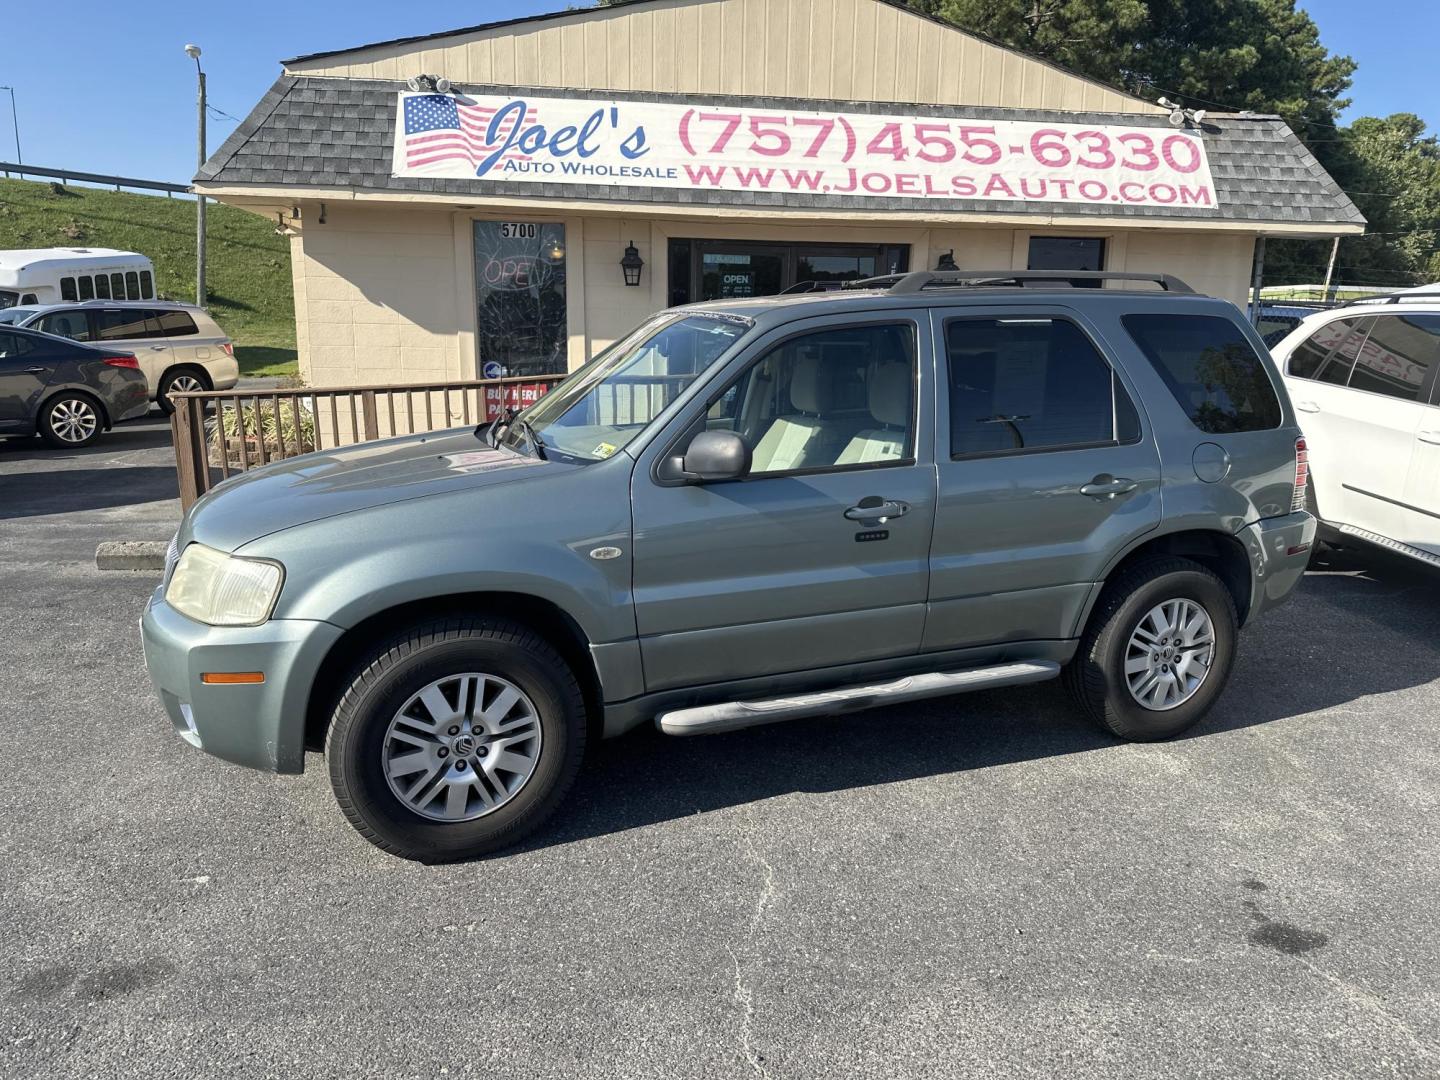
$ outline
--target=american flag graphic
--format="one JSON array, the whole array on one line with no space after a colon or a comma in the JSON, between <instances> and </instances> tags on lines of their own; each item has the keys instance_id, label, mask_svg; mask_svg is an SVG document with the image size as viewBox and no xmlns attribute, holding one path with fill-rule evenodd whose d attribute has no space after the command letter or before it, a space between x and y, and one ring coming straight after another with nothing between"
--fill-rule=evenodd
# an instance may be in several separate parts
<instances>
[{"instance_id":1,"label":"american flag graphic","mask_svg":"<svg viewBox=\"0 0 1440 1080\"><path fill-rule=\"evenodd\" d=\"M496 109L464 103L444 94L407 96L404 103L404 148L407 168L422 172L444 172L445 163L461 159L474 167L508 139L520 113L518 109L508 114L496 131L493 140L486 139ZM501 160L530 160L529 156L512 149ZM538 119L538 112L532 107L525 111L525 122L527 127Z\"/></svg>"}]
</instances>

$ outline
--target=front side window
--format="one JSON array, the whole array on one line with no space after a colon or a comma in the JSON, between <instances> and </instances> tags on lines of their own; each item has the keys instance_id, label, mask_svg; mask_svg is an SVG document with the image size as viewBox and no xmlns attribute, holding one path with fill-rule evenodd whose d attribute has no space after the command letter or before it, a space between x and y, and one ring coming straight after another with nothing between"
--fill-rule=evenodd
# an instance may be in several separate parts
<instances>
[{"instance_id":1,"label":"front side window","mask_svg":"<svg viewBox=\"0 0 1440 1080\"><path fill-rule=\"evenodd\" d=\"M1419 401L1422 389L1440 351L1440 316L1420 314L1382 314L1374 317L1371 330L1356 358L1350 376L1349 387L1410 401Z\"/></svg>"},{"instance_id":2,"label":"front side window","mask_svg":"<svg viewBox=\"0 0 1440 1080\"><path fill-rule=\"evenodd\" d=\"M35 324L35 328L47 333L83 342L90 340L90 331L87 313L83 311L69 311L67 312L55 312L42 316Z\"/></svg>"},{"instance_id":3,"label":"front side window","mask_svg":"<svg viewBox=\"0 0 1440 1080\"><path fill-rule=\"evenodd\" d=\"M1137 441L1140 436L1139 417L1131 399L1093 343L1073 321L1050 317L955 319L946 324L952 458L1110 445Z\"/></svg>"},{"instance_id":4,"label":"front side window","mask_svg":"<svg viewBox=\"0 0 1440 1080\"><path fill-rule=\"evenodd\" d=\"M914 461L915 426L916 334L912 323L835 327L794 337L773 347L714 399L706 416L706 429L736 432L752 450L750 477Z\"/></svg>"},{"instance_id":5,"label":"front side window","mask_svg":"<svg viewBox=\"0 0 1440 1080\"><path fill-rule=\"evenodd\" d=\"M1370 320L1355 317L1328 321L1318 327L1292 351L1287 364L1287 371L1290 376L1345 386L1364 341Z\"/></svg>"},{"instance_id":6,"label":"front side window","mask_svg":"<svg viewBox=\"0 0 1440 1080\"><path fill-rule=\"evenodd\" d=\"M108 309L96 313L98 324L99 339L103 341L126 340L162 337L158 323L153 317L154 313L143 309Z\"/></svg>"},{"instance_id":7,"label":"front side window","mask_svg":"<svg viewBox=\"0 0 1440 1080\"><path fill-rule=\"evenodd\" d=\"M543 452L575 462L594 462L613 456L651 423L685 389L708 370L751 328L749 321L694 315L653 321L554 388L523 414L528 426L512 425L505 432L506 445L523 445L529 432L539 438Z\"/></svg>"},{"instance_id":8,"label":"front side window","mask_svg":"<svg viewBox=\"0 0 1440 1080\"><path fill-rule=\"evenodd\" d=\"M1238 326L1224 317L1168 314L1124 315L1122 323L1197 429L1213 435L1273 429L1281 424L1281 407L1273 385L1258 354Z\"/></svg>"}]
</instances>

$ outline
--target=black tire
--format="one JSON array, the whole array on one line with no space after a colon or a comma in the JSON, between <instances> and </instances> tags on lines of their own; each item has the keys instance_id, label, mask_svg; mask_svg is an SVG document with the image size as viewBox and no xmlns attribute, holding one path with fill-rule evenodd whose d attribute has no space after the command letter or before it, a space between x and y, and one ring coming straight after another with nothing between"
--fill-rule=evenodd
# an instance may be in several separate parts
<instances>
[{"instance_id":1,"label":"black tire","mask_svg":"<svg viewBox=\"0 0 1440 1080\"><path fill-rule=\"evenodd\" d=\"M91 394L75 390L64 390L52 396L42 404L37 423L37 431L49 446L61 449L77 449L90 445L106 427L105 413L101 402ZM88 434L75 435L77 418L83 415L91 420Z\"/></svg>"},{"instance_id":2,"label":"black tire","mask_svg":"<svg viewBox=\"0 0 1440 1080\"><path fill-rule=\"evenodd\" d=\"M378 847L400 857L434 863L474 858L514 844L539 827L559 805L573 782L584 755L587 729L583 696L571 668L548 642L520 624L492 617L457 617L418 624L374 650L354 671L336 707L325 741L331 783L341 810L359 832ZM490 812L469 821L444 822L428 819L402 802L386 780L383 754L390 721L412 696L439 678L466 672L480 672L506 679L528 696L540 723L540 749L533 773L507 800Z\"/></svg>"},{"instance_id":3,"label":"black tire","mask_svg":"<svg viewBox=\"0 0 1440 1080\"><path fill-rule=\"evenodd\" d=\"M156 397L156 403L164 414L169 415L173 413L175 408L169 397L176 381L183 378L195 379L204 390L210 390L212 386L210 379L202 368L186 365L180 365L166 370L159 381Z\"/></svg>"},{"instance_id":4,"label":"black tire","mask_svg":"<svg viewBox=\"0 0 1440 1080\"><path fill-rule=\"evenodd\" d=\"M1121 738L1134 741L1156 741L1176 736L1202 719L1223 692L1232 668L1238 629L1236 609L1231 593L1214 573L1192 560L1171 556L1154 556L1139 560L1106 585L1091 617L1076 654L1064 672L1065 685L1081 709L1102 728ZM1130 692L1124 673L1127 646L1141 620L1157 605L1172 599L1188 599L1202 606L1211 621L1215 646L1210 668L1190 698L1164 712L1141 705Z\"/></svg>"}]
</instances>

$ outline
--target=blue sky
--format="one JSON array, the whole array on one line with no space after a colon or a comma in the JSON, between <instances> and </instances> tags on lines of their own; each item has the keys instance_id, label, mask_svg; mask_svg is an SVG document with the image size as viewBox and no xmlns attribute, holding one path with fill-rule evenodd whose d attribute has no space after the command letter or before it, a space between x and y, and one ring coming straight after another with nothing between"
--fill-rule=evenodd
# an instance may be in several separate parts
<instances>
[{"instance_id":1,"label":"blue sky","mask_svg":"<svg viewBox=\"0 0 1440 1080\"><path fill-rule=\"evenodd\" d=\"M49 5L11 0L5 18L4 44L0 49L0 85L15 86L23 156L32 164L181 182L193 176L195 152L195 81L193 64L182 50L188 40L202 45L211 104L235 117L243 117L278 75L280 58L564 8L565 0L492 0L480 3L416 6L371 0L325 3L312 0L188 0L147 0L140 4L71 0L60 19ZM1311 0L1303 5L1318 22L1325 46L1359 61L1350 116L1408 111L1420 114L1434 129L1440 125L1440 80L1434 79L1436 42L1440 39L1440 5L1430 0ZM12 160L14 149L7 94L0 92L0 160ZM232 131L235 121L212 116L209 127L212 151Z\"/></svg>"}]
</instances>

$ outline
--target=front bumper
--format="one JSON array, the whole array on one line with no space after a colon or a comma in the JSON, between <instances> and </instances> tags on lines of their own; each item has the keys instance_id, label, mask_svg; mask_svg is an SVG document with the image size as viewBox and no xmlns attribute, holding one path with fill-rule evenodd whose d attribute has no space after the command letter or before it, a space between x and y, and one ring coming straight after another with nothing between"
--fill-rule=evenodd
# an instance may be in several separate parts
<instances>
[{"instance_id":1,"label":"front bumper","mask_svg":"<svg viewBox=\"0 0 1440 1080\"><path fill-rule=\"evenodd\" d=\"M256 627L212 627L198 623L170 608L163 600L163 586L153 594L140 621L142 645L150 678L177 732L191 744L225 760L253 768L283 773L300 773L303 769L305 725L310 693L322 660L343 631L330 623L299 620L272 620ZM263 672L266 680L260 684L216 685L201 683L202 672Z\"/></svg>"},{"instance_id":2,"label":"front bumper","mask_svg":"<svg viewBox=\"0 0 1440 1080\"><path fill-rule=\"evenodd\" d=\"M1252 571L1251 598L1247 622L1284 602L1291 595L1303 576L1315 541L1317 522L1309 513L1301 511L1278 517L1263 519L1244 528L1237 534L1250 556Z\"/></svg>"}]
</instances>

